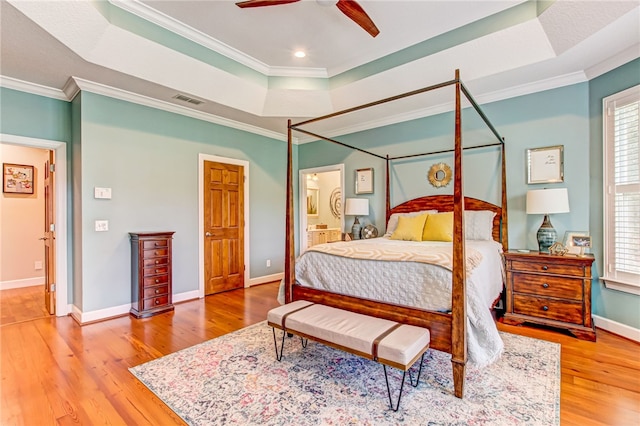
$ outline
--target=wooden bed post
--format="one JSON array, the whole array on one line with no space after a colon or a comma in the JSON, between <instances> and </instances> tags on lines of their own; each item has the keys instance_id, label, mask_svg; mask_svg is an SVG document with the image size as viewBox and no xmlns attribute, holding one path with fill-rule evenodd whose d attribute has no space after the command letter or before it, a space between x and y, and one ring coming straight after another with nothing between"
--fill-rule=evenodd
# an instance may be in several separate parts
<instances>
[{"instance_id":1,"label":"wooden bed post","mask_svg":"<svg viewBox=\"0 0 640 426\"><path fill-rule=\"evenodd\" d=\"M461 87L459 70L455 70L455 77L456 81L455 88L455 120L454 179L453 212L454 216L453 245L452 304L452 328L451 332L453 377L454 381L454 392L456 397L462 398L465 378L465 368L467 359L466 336L466 265L464 223L464 205L462 167L461 103Z\"/></svg>"},{"instance_id":2,"label":"wooden bed post","mask_svg":"<svg viewBox=\"0 0 640 426\"><path fill-rule=\"evenodd\" d=\"M501 199L502 207L501 234L501 238L500 238L504 251L508 250L508 221L507 206L506 169L506 151L505 146L504 139L503 137L502 144L502 148L501 152L502 160L502 201Z\"/></svg>"},{"instance_id":3,"label":"wooden bed post","mask_svg":"<svg viewBox=\"0 0 640 426\"><path fill-rule=\"evenodd\" d=\"M294 269L295 255L294 232L293 209L293 160L291 120L289 118L288 123L288 131L287 135L288 139L287 156L287 176L286 183L287 187L286 200L286 228L285 251L284 283L285 285L285 303L290 303L292 300L292 286L295 281L295 273Z\"/></svg>"}]
</instances>

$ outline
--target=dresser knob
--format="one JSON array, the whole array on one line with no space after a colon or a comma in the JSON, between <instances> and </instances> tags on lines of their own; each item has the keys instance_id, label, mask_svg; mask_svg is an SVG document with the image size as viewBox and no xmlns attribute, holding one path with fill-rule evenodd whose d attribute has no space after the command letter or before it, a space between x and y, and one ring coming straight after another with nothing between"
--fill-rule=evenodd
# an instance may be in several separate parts
<instances>
[{"instance_id":1,"label":"dresser knob","mask_svg":"<svg viewBox=\"0 0 640 426\"><path fill-rule=\"evenodd\" d=\"M156 289L155 292L157 294L159 294L159 289Z\"/></svg>"},{"instance_id":2,"label":"dresser knob","mask_svg":"<svg viewBox=\"0 0 640 426\"><path fill-rule=\"evenodd\" d=\"M546 305L542 307L543 312L544 311L548 311L549 307L548 309L548 305L547 307Z\"/></svg>"},{"instance_id":3,"label":"dresser knob","mask_svg":"<svg viewBox=\"0 0 640 426\"><path fill-rule=\"evenodd\" d=\"M158 273L161 271L157 269L156 268L155 272Z\"/></svg>"},{"instance_id":4,"label":"dresser knob","mask_svg":"<svg viewBox=\"0 0 640 426\"><path fill-rule=\"evenodd\" d=\"M546 271L547 269L548 271L548 266L545 265L541 268Z\"/></svg>"},{"instance_id":5,"label":"dresser knob","mask_svg":"<svg viewBox=\"0 0 640 426\"><path fill-rule=\"evenodd\" d=\"M549 284L547 283L543 283L542 286L543 288L547 289L549 286Z\"/></svg>"},{"instance_id":6,"label":"dresser knob","mask_svg":"<svg viewBox=\"0 0 640 426\"><path fill-rule=\"evenodd\" d=\"M156 279L155 282L158 283L160 282L159 279Z\"/></svg>"},{"instance_id":7,"label":"dresser knob","mask_svg":"<svg viewBox=\"0 0 640 426\"><path fill-rule=\"evenodd\" d=\"M157 305L161 302L157 299L155 301L156 306Z\"/></svg>"},{"instance_id":8,"label":"dresser knob","mask_svg":"<svg viewBox=\"0 0 640 426\"><path fill-rule=\"evenodd\" d=\"M157 260L156 259L155 264L159 264L159 262L161 261Z\"/></svg>"}]
</instances>

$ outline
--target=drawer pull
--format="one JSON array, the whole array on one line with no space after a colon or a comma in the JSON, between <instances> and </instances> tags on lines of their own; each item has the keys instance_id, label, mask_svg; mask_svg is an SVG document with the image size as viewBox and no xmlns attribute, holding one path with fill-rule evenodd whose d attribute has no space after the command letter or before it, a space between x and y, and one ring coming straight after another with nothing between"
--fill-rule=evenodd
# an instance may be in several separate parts
<instances>
[{"instance_id":1,"label":"drawer pull","mask_svg":"<svg viewBox=\"0 0 640 426\"><path fill-rule=\"evenodd\" d=\"M157 294L159 294L159 289L156 289L155 292Z\"/></svg>"},{"instance_id":2,"label":"drawer pull","mask_svg":"<svg viewBox=\"0 0 640 426\"><path fill-rule=\"evenodd\" d=\"M157 299L155 301L156 306L157 305L161 302Z\"/></svg>"},{"instance_id":3,"label":"drawer pull","mask_svg":"<svg viewBox=\"0 0 640 426\"><path fill-rule=\"evenodd\" d=\"M161 246L161 243L156 242L155 245L156 246Z\"/></svg>"},{"instance_id":4,"label":"drawer pull","mask_svg":"<svg viewBox=\"0 0 640 426\"><path fill-rule=\"evenodd\" d=\"M547 311L549 310L548 306L544 305L542 308L543 311Z\"/></svg>"},{"instance_id":5,"label":"drawer pull","mask_svg":"<svg viewBox=\"0 0 640 426\"><path fill-rule=\"evenodd\" d=\"M157 260L156 259L155 264L159 264L160 262L161 261Z\"/></svg>"},{"instance_id":6,"label":"drawer pull","mask_svg":"<svg viewBox=\"0 0 640 426\"><path fill-rule=\"evenodd\" d=\"M160 273L160 270L158 269L155 270L156 273Z\"/></svg>"},{"instance_id":7,"label":"drawer pull","mask_svg":"<svg viewBox=\"0 0 640 426\"><path fill-rule=\"evenodd\" d=\"M548 271L548 266L546 265L545 265L541 268L546 271L547 269Z\"/></svg>"},{"instance_id":8,"label":"drawer pull","mask_svg":"<svg viewBox=\"0 0 640 426\"><path fill-rule=\"evenodd\" d=\"M542 287L546 289L549 288L549 284L548 283L544 283L543 282Z\"/></svg>"},{"instance_id":9,"label":"drawer pull","mask_svg":"<svg viewBox=\"0 0 640 426\"><path fill-rule=\"evenodd\" d=\"M161 281L158 279L156 279L155 282L158 283Z\"/></svg>"}]
</instances>

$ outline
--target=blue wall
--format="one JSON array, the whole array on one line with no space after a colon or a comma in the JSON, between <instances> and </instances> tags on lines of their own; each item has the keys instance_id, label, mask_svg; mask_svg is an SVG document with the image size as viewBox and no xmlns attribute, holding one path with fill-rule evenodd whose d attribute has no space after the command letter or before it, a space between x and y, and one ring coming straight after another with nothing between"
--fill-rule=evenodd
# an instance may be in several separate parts
<instances>
[{"instance_id":1,"label":"blue wall","mask_svg":"<svg viewBox=\"0 0 640 426\"><path fill-rule=\"evenodd\" d=\"M589 148L591 157L590 166L590 193L591 209L590 224L598 269L595 274L602 275L603 267L603 208L603 137L602 100L606 97L636 85L640 84L640 59L636 59L589 82L590 144ZM598 280L594 280L593 287L593 306L594 314L625 324L635 328L640 328L640 296L605 288L604 284Z\"/></svg>"}]
</instances>

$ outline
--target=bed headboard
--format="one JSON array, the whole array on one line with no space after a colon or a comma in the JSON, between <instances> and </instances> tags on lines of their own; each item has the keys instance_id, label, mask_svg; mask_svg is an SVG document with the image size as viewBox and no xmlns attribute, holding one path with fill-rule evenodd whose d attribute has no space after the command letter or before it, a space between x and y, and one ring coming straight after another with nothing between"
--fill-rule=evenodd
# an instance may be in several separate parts
<instances>
[{"instance_id":1,"label":"bed headboard","mask_svg":"<svg viewBox=\"0 0 640 426\"><path fill-rule=\"evenodd\" d=\"M426 210L437 210L441 212L453 211L453 195L432 195L417 198L405 202L391 209L387 214L387 223L392 213L403 213ZM501 238L501 230L502 208L498 206L485 201L470 197L464 197L465 210L489 210L495 212L496 214L493 220L493 226L492 235L494 240L505 245Z\"/></svg>"}]
</instances>

